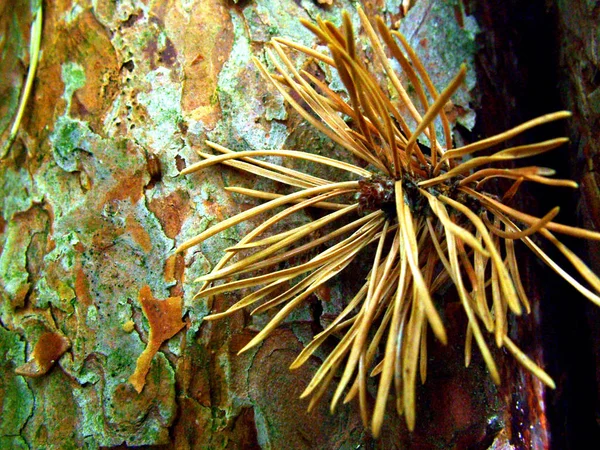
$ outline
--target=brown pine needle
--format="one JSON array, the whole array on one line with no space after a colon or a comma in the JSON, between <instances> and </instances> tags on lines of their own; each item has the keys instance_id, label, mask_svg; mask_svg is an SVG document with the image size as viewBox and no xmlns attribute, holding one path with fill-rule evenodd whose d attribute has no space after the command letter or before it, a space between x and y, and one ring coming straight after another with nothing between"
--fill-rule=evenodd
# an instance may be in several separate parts
<instances>
[{"instance_id":1,"label":"brown pine needle","mask_svg":"<svg viewBox=\"0 0 600 450\"><path fill-rule=\"evenodd\" d=\"M211 274L199 278L200 281L211 281L235 273L240 273L251 264L262 260L276 252L287 247L301 238L310 234L324 226L357 209L359 205L350 205L348 207L330 214L322 218L307 224L294 230L294 233L285 237L278 242L273 244L267 248L259 251L229 266Z\"/></svg>"},{"instance_id":2,"label":"brown pine needle","mask_svg":"<svg viewBox=\"0 0 600 450\"><path fill-rule=\"evenodd\" d=\"M338 161L337 160L313 154L298 151L286 150L254 150L250 151L245 151L228 153L223 155L213 156L209 159L195 164L183 170L181 173L183 175L215 165L231 159L241 159L245 157L264 156L278 156L302 159L327 165L355 173L363 177L371 177L371 172L350 164ZM207 141L207 144L214 148L215 144Z\"/></svg>"},{"instance_id":3,"label":"brown pine needle","mask_svg":"<svg viewBox=\"0 0 600 450\"><path fill-rule=\"evenodd\" d=\"M481 201L481 203L489 207L494 211L499 211L515 219L532 226L541 219L532 216L509 207L494 199L491 196L479 193L469 188L464 188L465 192ZM584 239L593 240L600 240L600 233L593 231L561 224L550 222L544 227L552 231Z\"/></svg>"},{"instance_id":4,"label":"brown pine needle","mask_svg":"<svg viewBox=\"0 0 600 450\"><path fill-rule=\"evenodd\" d=\"M342 182L338 183L333 183L329 185L315 187L274 199L266 203L239 214L218 224L202 233L196 237L189 240L179 246L175 251L177 253L181 252L191 247L199 244L208 238L230 227L247 220L261 213L291 202L297 199L308 197L312 195L337 189L358 188L358 182Z\"/></svg>"},{"instance_id":5,"label":"brown pine needle","mask_svg":"<svg viewBox=\"0 0 600 450\"><path fill-rule=\"evenodd\" d=\"M560 209L559 207L554 207L551 211L534 223L527 229L516 232L509 232L501 230L491 223L485 214L482 218L490 231L506 240L522 239L525 237L530 236L542 230L558 214Z\"/></svg>"},{"instance_id":6,"label":"brown pine needle","mask_svg":"<svg viewBox=\"0 0 600 450\"><path fill-rule=\"evenodd\" d=\"M437 90L433 84L423 65L414 51L410 46L404 36L399 31L395 30L391 33L400 40L403 46L428 90L430 94L433 98L437 98L439 95ZM440 117L446 141L446 149L443 153L451 149L452 143L450 125L443 109L440 112ZM435 160L435 155L432 155L432 166L436 167Z\"/></svg>"},{"instance_id":7,"label":"brown pine needle","mask_svg":"<svg viewBox=\"0 0 600 450\"><path fill-rule=\"evenodd\" d=\"M427 126L434 121L434 120L442 110L450 98L462 83L466 75L466 66L462 65L458 73L443 92L435 101L423 118L410 138L407 144L407 153L410 158L411 153L416 145L417 139Z\"/></svg>"},{"instance_id":8,"label":"brown pine needle","mask_svg":"<svg viewBox=\"0 0 600 450\"><path fill-rule=\"evenodd\" d=\"M272 72L256 58L256 67L299 115L348 153L353 163L297 150L247 150L235 152L211 141L205 143L219 154L197 152L201 160L182 171L182 175L220 165L292 186L296 191L290 194L232 186L226 190L267 201L216 224L178 246L179 253L245 221L258 222L264 213L273 213L228 249L211 271L195 280L202 283L197 297L208 297L228 292L237 298L230 307L207 316L205 320L216 320L252 306L254 315L273 310L272 319L240 352L260 344L315 292L344 272L351 263L362 265L364 282L325 330L315 336L289 367L294 370L306 363L325 342L336 342L300 397L310 397L308 411L332 388L331 411L339 402L358 401L362 420L377 437L383 425L389 398L394 395L396 411L404 415L409 429L414 430L418 409L415 393L417 378L426 383L429 329L440 342L447 343L447 327L442 318L447 300L440 294L453 285L467 320L464 357L466 367L471 364L473 347L479 351L494 383L500 383L500 374L488 342L504 347L526 369L552 389L554 384L550 377L509 339L511 316L532 310L520 276L515 241L522 241L533 253L589 300L600 306L600 278L553 234L560 233L600 241L600 233L554 222L559 210L558 206L539 219L505 204L526 181L551 186L576 188L575 181L554 179L555 170L541 167L502 168L497 163L512 162L550 151L568 142L564 137L494 151L488 155L478 154L537 126L570 117L570 112L562 111L536 118L495 136L453 149L449 120L443 109L466 77L464 65L444 91L436 89L418 57L401 33L388 29L380 18L374 27L362 9L357 9L370 49L359 46L349 15L344 12L340 29L325 20L302 22L329 50L322 52L282 38L275 38L266 52ZM353 181L337 182L259 159L269 155L345 172ZM346 93L337 92L307 68L295 67L293 52L336 70ZM555 246L584 281L580 282L550 258L532 238L539 237ZM279 228L292 216L309 208L321 208L320 218L290 228ZM413 86L418 102L413 104L390 59L395 59ZM513 185L496 196L484 190L498 178L513 180ZM373 405L369 401L367 377L378 384ZM426 137L432 154L423 154L419 142ZM382 74L376 74L366 54L372 55ZM445 147L436 138L441 123ZM408 110L409 117L403 117L399 111Z\"/></svg>"},{"instance_id":9,"label":"brown pine needle","mask_svg":"<svg viewBox=\"0 0 600 450\"><path fill-rule=\"evenodd\" d=\"M292 170L279 166L277 170L264 169L265 164L261 161L250 158L246 158L250 163L242 161L230 160L224 161L223 165L231 167L256 175L293 186L303 188L317 186L321 186L332 182L331 181L316 177L300 172ZM196 153L207 160L215 156L197 150Z\"/></svg>"},{"instance_id":10,"label":"brown pine needle","mask_svg":"<svg viewBox=\"0 0 600 450\"><path fill-rule=\"evenodd\" d=\"M39 59L43 22L43 12L42 3L40 3L38 8L35 13L35 17L31 25L29 53L29 65L24 87L22 91L17 111L11 128L7 140L0 151L0 161L6 157L17 137L19 129L32 89L36 73Z\"/></svg>"},{"instance_id":11,"label":"brown pine needle","mask_svg":"<svg viewBox=\"0 0 600 450\"><path fill-rule=\"evenodd\" d=\"M419 187L429 187L469 172L473 169L482 165L500 161L507 161L534 156L556 148L568 142L568 138L557 138L538 143L520 146L500 151L491 156L477 157L471 159L457 166L445 173L437 177L419 183Z\"/></svg>"},{"instance_id":12,"label":"brown pine needle","mask_svg":"<svg viewBox=\"0 0 600 450\"><path fill-rule=\"evenodd\" d=\"M564 119L571 117L572 113L567 111L554 112L556 113L547 114L531 120L509 130L492 137L446 152L441 161L456 159L475 152L486 149L510 139L527 130L549 122Z\"/></svg>"},{"instance_id":13,"label":"brown pine needle","mask_svg":"<svg viewBox=\"0 0 600 450\"><path fill-rule=\"evenodd\" d=\"M515 358L515 359L547 386L552 389L557 388L554 382L549 375L548 375L536 364L521 351L519 349L506 335L503 341L503 343L509 351Z\"/></svg>"},{"instance_id":14,"label":"brown pine needle","mask_svg":"<svg viewBox=\"0 0 600 450\"><path fill-rule=\"evenodd\" d=\"M283 194L279 194L233 186L224 188L226 191L236 193L247 196L267 200L279 199L286 196ZM347 204L328 202L316 202L313 206L318 208L336 211L351 206ZM344 190L340 190L333 193L332 197L336 197L352 191ZM295 205L301 204L303 200L297 198L288 202Z\"/></svg>"}]
</instances>

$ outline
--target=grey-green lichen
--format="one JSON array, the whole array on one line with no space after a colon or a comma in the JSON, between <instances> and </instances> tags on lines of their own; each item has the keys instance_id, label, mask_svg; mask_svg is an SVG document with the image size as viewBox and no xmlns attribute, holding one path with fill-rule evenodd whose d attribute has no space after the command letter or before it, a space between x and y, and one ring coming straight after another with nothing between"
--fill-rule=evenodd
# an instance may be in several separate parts
<instances>
[{"instance_id":1,"label":"grey-green lichen","mask_svg":"<svg viewBox=\"0 0 600 450\"><path fill-rule=\"evenodd\" d=\"M2 216L5 221L10 221L16 212L26 211L32 204L31 189L32 191L32 181L28 172L23 168L16 169L16 168L0 165L0 180L2 196L0 196L0 203L2 211Z\"/></svg>"},{"instance_id":2,"label":"grey-green lichen","mask_svg":"<svg viewBox=\"0 0 600 450\"><path fill-rule=\"evenodd\" d=\"M86 80L85 70L80 64L73 62L67 62L62 65L61 77L65 87L64 88L63 97L67 103L67 110L71 103L73 93L77 90L85 86Z\"/></svg>"},{"instance_id":3,"label":"grey-green lichen","mask_svg":"<svg viewBox=\"0 0 600 450\"><path fill-rule=\"evenodd\" d=\"M34 395L24 378L15 374L14 369L25 362L25 343L19 335L0 326L0 371L3 375L0 380L0 424L0 448L19 448L22 443L21 432L32 413L34 405ZM3 443L9 443L17 447L1 446Z\"/></svg>"}]
</instances>

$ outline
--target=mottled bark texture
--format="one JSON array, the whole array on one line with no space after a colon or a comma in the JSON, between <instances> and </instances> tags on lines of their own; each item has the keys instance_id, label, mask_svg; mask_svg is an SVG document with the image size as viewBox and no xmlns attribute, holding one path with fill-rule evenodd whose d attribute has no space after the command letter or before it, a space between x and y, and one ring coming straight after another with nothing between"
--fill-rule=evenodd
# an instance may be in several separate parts
<instances>
[{"instance_id":1,"label":"mottled bark texture","mask_svg":"<svg viewBox=\"0 0 600 450\"><path fill-rule=\"evenodd\" d=\"M179 170L198 160L194 152L207 138L235 149L308 148L325 155L338 155L340 150L305 124L260 76L250 57L262 58L266 43L274 36L284 36L312 47L316 41L297 21L322 16L340 24L341 10L347 8L358 27L354 1L334 0L330 6L313 0L79 1L45 1L42 51L34 87L18 137L7 158L0 163L0 448L88 448L166 444L171 448L511 448L508 443L547 446L543 393L539 384L502 354L495 355L505 364L505 384L496 390L477 355L468 370L463 367L465 319L451 299L440 299L451 338L447 348L432 342L428 383L418 389L417 431L408 435L404 421L391 412L378 442L365 433L355 404L343 405L331 416L326 400L310 415L298 397L314 373L322 353L294 373L287 368L304 345L342 308L352 280L342 279L318 294L258 348L236 356L267 319L240 313L219 322L202 323L202 317L235 301L226 294L213 299L194 298L194 278L209 271L224 249L256 224L244 224L178 256L172 254L176 245L216 222L257 203L228 193L222 187L237 184L253 188L254 180L233 170L218 167L187 177L178 177ZM470 12L478 15L484 38L488 36L485 1L469 6L460 1L415 1L361 1L369 15L382 14L390 24L399 20L402 3L415 3L401 27L431 72L438 89L442 89L464 61L469 67L469 80L453 101L464 139L473 128L476 78L476 26ZM574 136L586 136L579 147L597 172L598 151L587 116L593 111L598 125L598 54L587 56L581 71L568 72L577 54L566 45L576 36L597 53L598 37L579 34L593 31L593 2L578 2L585 27L572 24L568 12L561 11L559 27L564 36L564 81L579 129L572 122ZM9 0L0 3L0 126L3 142L15 113L28 64L29 28L37 2ZM162 299L182 297L184 328L161 347L152 360L140 394L128 380L148 342L152 323L143 312L140 298ZM536 316L525 319L516 335L531 341L520 346L541 363ZM496 104L482 120L484 125L514 113L511 105ZM337 89L340 81L307 60L297 60L297 65L316 72ZM541 108L507 120L501 129L550 110ZM495 64L482 64L496 76L520 78L520 66L499 76ZM481 109L487 108L486 98L497 94L484 83ZM543 289L529 289L535 304ZM479 38L486 49L501 44ZM589 103L582 112L581 89ZM588 191L585 202L599 202Z\"/></svg>"}]
</instances>

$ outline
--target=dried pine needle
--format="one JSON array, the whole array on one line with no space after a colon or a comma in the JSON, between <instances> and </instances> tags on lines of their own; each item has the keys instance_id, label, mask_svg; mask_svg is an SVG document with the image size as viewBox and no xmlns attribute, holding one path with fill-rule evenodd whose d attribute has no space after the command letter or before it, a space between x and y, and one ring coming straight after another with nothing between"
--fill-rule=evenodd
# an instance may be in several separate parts
<instances>
[{"instance_id":1,"label":"dried pine needle","mask_svg":"<svg viewBox=\"0 0 600 450\"><path fill-rule=\"evenodd\" d=\"M32 23L31 28L29 56L30 54L30 61L27 75L25 83L18 106L17 113L13 122L8 138L0 152L0 160L6 157L16 138L20 125L32 88L38 64L41 41L43 18L42 4L41 2L35 14L35 18Z\"/></svg>"},{"instance_id":2,"label":"dried pine needle","mask_svg":"<svg viewBox=\"0 0 600 450\"><path fill-rule=\"evenodd\" d=\"M301 397L311 397L309 411L325 393L336 375L341 376L331 403L332 411L340 400L358 399L362 419L376 437L380 433L391 391L395 392L397 412L403 414L411 431L416 421L415 388L418 377L424 384L427 373L427 336L429 329L442 344L447 342L447 331L440 314L442 301L436 294L449 283L454 285L468 321L465 345L465 365L469 366L473 351L479 350L495 384L501 379L488 342L507 349L522 366L550 387L555 387L550 377L508 338L508 315L531 311L520 277L513 243L520 240L544 262L590 300L600 305L600 279L556 237L555 233L600 241L600 233L555 223L558 207L538 218L504 204L517 193L523 182L575 188L575 181L553 179L554 170L541 167L501 168L496 164L515 161L547 152L568 143L563 137L505 149L497 147L531 128L570 117L570 112L562 111L541 116L490 138L452 149L451 129L443 108L464 80L466 70L463 66L447 88L438 93L414 51L400 33L389 30L379 18L374 28L360 7L359 17L374 54L386 74L376 77L357 45L349 17L345 12L341 28L320 19L315 23L303 22L329 49L329 55L282 38L274 39L266 53L273 72L255 58L259 71L297 112L309 123L362 162L361 166L297 150L233 151L212 142L206 144L218 154L198 152L201 160L181 173L186 174L219 164L287 184L294 192L287 194L234 187L227 190L269 201L219 223L180 245L176 251L182 252L243 221L258 220L260 214L283 208L228 249L212 271L196 280L203 283L197 297L254 288L230 308L207 317L212 321L253 305L255 315L272 308L280 308L267 325L241 351L259 344L314 292L340 273L369 246L375 250L371 261L362 264L370 270L357 293L335 320L309 343L290 367L301 367L328 338L338 336L337 346L328 354ZM346 98L306 71L297 69L288 55L292 51L337 70L348 94ZM346 172L346 181L340 183L259 159L264 156L298 160ZM274 226L307 208L322 208L321 218L295 228L274 232ZM551 243L565 256L583 283L557 264L532 239L535 235ZM390 62L395 59L415 88L419 103L413 104ZM501 200L483 189L498 177L514 181ZM379 377L374 406L367 403L367 377ZM417 142L423 133L432 147L428 150ZM438 122L442 126L443 143L435 137ZM400 101L412 117L401 117ZM414 130L406 124L416 122Z\"/></svg>"}]
</instances>

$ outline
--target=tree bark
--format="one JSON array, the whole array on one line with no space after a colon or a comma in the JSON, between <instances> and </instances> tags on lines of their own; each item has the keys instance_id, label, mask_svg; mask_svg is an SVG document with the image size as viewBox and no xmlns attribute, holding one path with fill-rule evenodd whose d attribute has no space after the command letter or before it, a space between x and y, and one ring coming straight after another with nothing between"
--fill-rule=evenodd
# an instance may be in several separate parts
<instances>
[{"instance_id":1,"label":"tree bark","mask_svg":"<svg viewBox=\"0 0 600 450\"><path fill-rule=\"evenodd\" d=\"M344 280L332 284L329 292L321 292L256 349L236 355L267 321L244 312L216 322L202 322L202 317L235 303L232 295L195 299L195 278L209 271L225 249L255 224L242 225L180 255L173 255L176 246L215 223L257 203L224 191L229 184L254 187L255 179L222 166L182 178L178 173L199 159L194 150L204 150L206 138L236 150L277 148L310 149L325 155L340 155L340 150L305 123L261 77L251 58L263 58L268 40L279 35L313 46L316 40L297 21L321 16L338 24L345 8L358 25L355 2L335 0L331 6L315 1L148 0L123 2L44 1L42 51L34 87L17 140L0 166L0 283L3 289L0 301L0 448L164 446L171 448L511 448L509 443L540 448L549 445L542 385L498 351L496 357L505 363L504 383L499 389L490 381L481 358L475 356L471 368L464 369L464 316L450 300L443 310L452 334L447 348L431 341L429 379L418 390L417 428L412 435L390 406L382 437L375 441L362 426L357 406L351 402L330 415L326 397L312 413L306 413L307 402L298 398L325 356L320 353L299 370L287 370L300 351L344 304ZM400 24L441 90L465 61L471 74L453 103L464 140L496 123L486 99L497 94L485 82L476 89L476 74L494 65L476 64L475 12L484 38L496 24L486 22L485 1L472 5L457 1L418 0ZM0 7L0 21L5 37L0 69L0 129L7 130L17 105L28 62L29 29L34 8L26 0L12 0ZM172 324L166 339L184 320L185 327L162 345L153 358L140 394L129 381L143 348L157 348L163 340L148 342L166 316ZM361 1L370 16L382 14L388 24L400 20L403 1ZM530 340L529 355L543 361L536 315L515 334ZM147 308L161 308L154 297L174 305L182 298L183 319L164 309L153 319ZM534 303L545 294L535 267L526 270ZM476 128L473 107L479 100L484 111ZM513 111L502 102L493 104L492 112ZM505 100L516 94L506 91L497 96ZM484 43L498 51L498 40ZM509 120L503 128L516 125L520 120ZM336 82L329 73L322 74L328 82ZM311 63L298 59L298 68ZM520 401L532 408L519 410Z\"/></svg>"}]
</instances>

